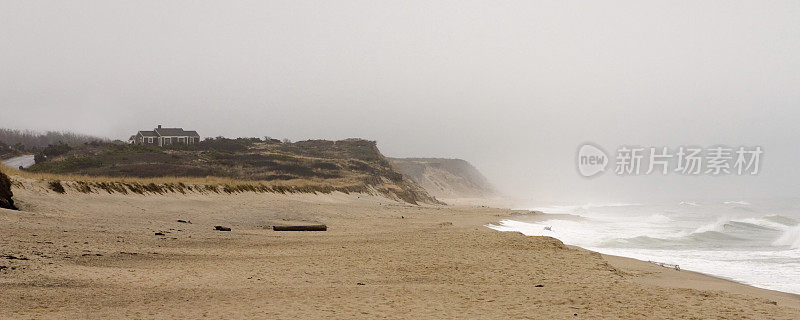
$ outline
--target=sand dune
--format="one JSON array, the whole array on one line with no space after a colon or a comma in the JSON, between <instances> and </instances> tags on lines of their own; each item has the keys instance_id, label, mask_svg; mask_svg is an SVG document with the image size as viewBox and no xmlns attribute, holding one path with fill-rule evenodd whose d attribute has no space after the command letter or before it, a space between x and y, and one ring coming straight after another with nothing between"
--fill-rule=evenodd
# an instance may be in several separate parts
<instances>
[{"instance_id":1,"label":"sand dune","mask_svg":"<svg viewBox=\"0 0 800 320\"><path fill-rule=\"evenodd\" d=\"M399 171L416 183L421 186L430 194L438 198L467 198L471 197L484 198L498 195L494 188L481 173L467 161L460 159L428 158L388 158Z\"/></svg>"},{"instance_id":2,"label":"sand dune","mask_svg":"<svg viewBox=\"0 0 800 320\"><path fill-rule=\"evenodd\" d=\"M558 240L490 230L485 224L522 213L507 210L469 206L415 206L374 196L335 193L327 195L242 193L238 194L143 195L54 193L37 181L25 180L14 188L15 199L23 211L0 210L0 267L0 309L6 318L223 318L538 318L587 319L610 318L661 318L800 319L800 299L794 295L759 289L685 271L676 271L629 259L610 257L561 244ZM324 232L274 232L264 227L293 222L325 223L329 229ZM213 231L215 224L233 228L230 232Z\"/></svg>"}]
</instances>

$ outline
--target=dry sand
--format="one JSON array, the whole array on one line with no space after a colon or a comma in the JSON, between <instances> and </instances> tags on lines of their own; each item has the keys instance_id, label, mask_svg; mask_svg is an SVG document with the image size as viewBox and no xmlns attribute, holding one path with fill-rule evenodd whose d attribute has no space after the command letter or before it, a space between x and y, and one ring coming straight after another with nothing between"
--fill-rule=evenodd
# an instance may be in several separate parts
<instances>
[{"instance_id":1,"label":"dry sand","mask_svg":"<svg viewBox=\"0 0 800 320\"><path fill-rule=\"evenodd\" d=\"M27 181L13 190L23 211L0 210L0 260L0 318L371 318L536 318L540 319L661 318L800 319L799 296L759 289L687 271L677 271L630 259L606 256L561 244L558 240L491 230L484 225L501 219L519 217L519 212L471 206L413 206L378 197L362 195L288 195L247 193L231 195L204 194L140 195L80 194L70 190L65 195L48 192L40 182ZM329 230L324 232L274 232L263 227L294 221L327 223ZM216 224L231 227L230 233L212 230ZM178 219L189 220L193 223L178 223Z\"/></svg>"}]
</instances>

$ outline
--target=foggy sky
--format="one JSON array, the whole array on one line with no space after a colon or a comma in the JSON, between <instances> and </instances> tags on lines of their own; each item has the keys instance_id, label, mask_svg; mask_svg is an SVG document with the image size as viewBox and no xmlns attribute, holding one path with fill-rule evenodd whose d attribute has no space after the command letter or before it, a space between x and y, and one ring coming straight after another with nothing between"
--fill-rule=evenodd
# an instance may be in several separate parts
<instances>
[{"instance_id":1,"label":"foggy sky","mask_svg":"<svg viewBox=\"0 0 800 320\"><path fill-rule=\"evenodd\" d=\"M403 157L412 156L464 158L472 163L503 191L527 199L605 202L668 198L737 199L771 196L795 196L800 185L800 129L800 2L794 1L526 1L497 3L492 1L4 1L0 1L0 127L45 130L66 130L121 139L159 124L197 130L203 136L266 136L295 139L360 137L377 141L384 155ZM575 151L582 142L592 142L611 150L620 145L664 146L725 144L763 146L762 173L754 177L615 176L609 173L593 179L580 178L575 169Z\"/></svg>"}]
</instances>

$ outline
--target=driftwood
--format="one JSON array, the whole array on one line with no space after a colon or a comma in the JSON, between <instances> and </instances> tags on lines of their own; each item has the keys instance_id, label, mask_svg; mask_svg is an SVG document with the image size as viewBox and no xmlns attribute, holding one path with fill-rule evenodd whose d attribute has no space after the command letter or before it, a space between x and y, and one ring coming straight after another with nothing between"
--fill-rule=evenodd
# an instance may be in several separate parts
<instances>
[{"instance_id":1,"label":"driftwood","mask_svg":"<svg viewBox=\"0 0 800 320\"><path fill-rule=\"evenodd\" d=\"M328 226L319 224L321 225L293 225L273 226L273 231L326 231Z\"/></svg>"},{"instance_id":2,"label":"driftwood","mask_svg":"<svg viewBox=\"0 0 800 320\"><path fill-rule=\"evenodd\" d=\"M679 271L681 270L679 265L653 261L647 261L649 262L658 265L662 267L671 268Z\"/></svg>"}]
</instances>

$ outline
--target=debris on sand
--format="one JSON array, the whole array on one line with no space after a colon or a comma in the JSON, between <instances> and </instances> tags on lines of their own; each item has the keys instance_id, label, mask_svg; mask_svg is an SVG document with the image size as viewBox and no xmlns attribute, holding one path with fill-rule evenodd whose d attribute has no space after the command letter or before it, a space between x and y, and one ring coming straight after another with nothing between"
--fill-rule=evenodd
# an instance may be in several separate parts
<instances>
[{"instance_id":1,"label":"debris on sand","mask_svg":"<svg viewBox=\"0 0 800 320\"><path fill-rule=\"evenodd\" d=\"M10 260L29 260L28 258L24 257L19 257L12 255L2 255L4 256L0 256L1 257Z\"/></svg>"},{"instance_id":2,"label":"debris on sand","mask_svg":"<svg viewBox=\"0 0 800 320\"><path fill-rule=\"evenodd\" d=\"M285 225L281 226L273 226L273 231L326 231L328 226L320 224L318 225L297 225L289 226Z\"/></svg>"},{"instance_id":3,"label":"debris on sand","mask_svg":"<svg viewBox=\"0 0 800 320\"><path fill-rule=\"evenodd\" d=\"M222 226L214 226L215 230L222 231L231 231L231 228Z\"/></svg>"},{"instance_id":4,"label":"debris on sand","mask_svg":"<svg viewBox=\"0 0 800 320\"><path fill-rule=\"evenodd\" d=\"M155 235L158 236L164 236L166 235L162 232L156 232Z\"/></svg>"},{"instance_id":5,"label":"debris on sand","mask_svg":"<svg viewBox=\"0 0 800 320\"><path fill-rule=\"evenodd\" d=\"M182 223L186 223L190 224L193 223L189 220L184 220L178 219L177 222Z\"/></svg>"},{"instance_id":6,"label":"debris on sand","mask_svg":"<svg viewBox=\"0 0 800 320\"><path fill-rule=\"evenodd\" d=\"M671 268L676 270L679 271L681 270L680 266L676 264L672 264L661 262L651 261L647 261L649 262L658 265L662 267Z\"/></svg>"}]
</instances>

